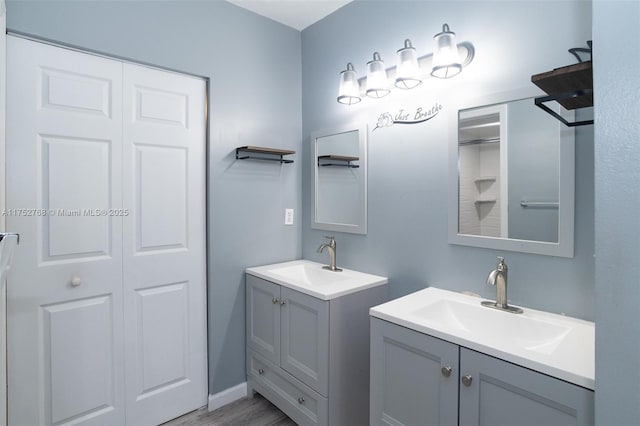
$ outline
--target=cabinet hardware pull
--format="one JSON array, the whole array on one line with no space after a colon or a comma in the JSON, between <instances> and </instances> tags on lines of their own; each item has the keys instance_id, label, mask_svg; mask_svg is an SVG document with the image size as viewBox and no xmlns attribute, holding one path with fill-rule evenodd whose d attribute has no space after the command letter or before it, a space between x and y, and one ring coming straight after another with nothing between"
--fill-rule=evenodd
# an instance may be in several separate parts
<instances>
[{"instance_id":1,"label":"cabinet hardware pull","mask_svg":"<svg viewBox=\"0 0 640 426\"><path fill-rule=\"evenodd\" d=\"M265 371L263 370L265 369L260 368L259 370L258 368L258 373L261 375L263 375Z\"/></svg>"},{"instance_id":2,"label":"cabinet hardware pull","mask_svg":"<svg viewBox=\"0 0 640 426\"><path fill-rule=\"evenodd\" d=\"M462 377L461 380L464 386L468 387L471 386L472 380L472 376L470 375L466 375Z\"/></svg>"},{"instance_id":3,"label":"cabinet hardware pull","mask_svg":"<svg viewBox=\"0 0 640 426\"><path fill-rule=\"evenodd\" d=\"M80 278L81 277L75 276L71 278L70 282L71 286L76 287L80 286L82 282Z\"/></svg>"},{"instance_id":4,"label":"cabinet hardware pull","mask_svg":"<svg viewBox=\"0 0 640 426\"><path fill-rule=\"evenodd\" d=\"M306 400L302 397L299 397L297 400L299 404L303 404L305 401Z\"/></svg>"},{"instance_id":5,"label":"cabinet hardware pull","mask_svg":"<svg viewBox=\"0 0 640 426\"><path fill-rule=\"evenodd\" d=\"M282 305L283 305L287 304L287 300L283 299L280 303Z\"/></svg>"},{"instance_id":6,"label":"cabinet hardware pull","mask_svg":"<svg viewBox=\"0 0 640 426\"><path fill-rule=\"evenodd\" d=\"M272 303L275 304L279 303L279 300L276 298L272 298Z\"/></svg>"},{"instance_id":7,"label":"cabinet hardware pull","mask_svg":"<svg viewBox=\"0 0 640 426\"><path fill-rule=\"evenodd\" d=\"M452 370L453 369L449 366L446 366L441 368L441 372L444 377L450 377Z\"/></svg>"}]
</instances>

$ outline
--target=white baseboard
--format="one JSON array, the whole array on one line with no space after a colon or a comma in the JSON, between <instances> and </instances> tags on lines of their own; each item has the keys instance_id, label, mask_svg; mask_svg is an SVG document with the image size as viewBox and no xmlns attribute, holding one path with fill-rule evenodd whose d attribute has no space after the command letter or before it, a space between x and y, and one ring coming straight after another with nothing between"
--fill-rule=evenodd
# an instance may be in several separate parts
<instances>
[{"instance_id":1,"label":"white baseboard","mask_svg":"<svg viewBox=\"0 0 640 426\"><path fill-rule=\"evenodd\" d=\"M244 397L247 396L247 383L245 382L220 392L213 395L210 394L208 398L208 411L213 411L219 408Z\"/></svg>"}]
</instances>

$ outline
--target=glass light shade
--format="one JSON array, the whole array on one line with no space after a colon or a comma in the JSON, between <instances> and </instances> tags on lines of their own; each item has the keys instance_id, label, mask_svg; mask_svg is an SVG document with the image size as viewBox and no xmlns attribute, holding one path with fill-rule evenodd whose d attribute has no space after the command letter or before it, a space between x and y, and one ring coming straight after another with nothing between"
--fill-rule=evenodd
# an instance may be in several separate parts
<instances>
[{"instance_id":1,"label":"glass light shade","mask_svg":"<svg viewBox=\"0 0 640 426\"><path fill-rule=\"evenodd\" d=\"M397 51L398 57L398 62L396 70L396 75L395 86L401 89L411 89L421 84L422 82L420 78L420 71L416 51L413 47L410 40L406 39L404 43L404 48Z\"/></svg>"},{"instance_id":2,"label":"glass light shade","mask_svg":"<svg viewBox=\"0 0 640 426\"><path fill-rule=\"evenodd\" d=\"M348 62L347 69L340 73L340 80L339 91L337 99L339 103L350 105L355 104L361 101L359 84L357 78L356 73L352 64Z\"/></svg>"},{"instance_id":3,"label":"glass light shade","mask_svg":"<svg viewBox=\"0 0 640 426\"><path fill-rule=\"evenodd\" d=\"M444 23L442 32L434 36L436 46L433 55L433 66L431 75L438 78L449 78L455 76L462 70L462 66L458 51L454 33L450 31L448 25Z\"/></svg>"},{"instance_id":4,"label":"glass light shade","mask_svg":"<svg viewBox=\"0 0 640 426\"><path fill-rule=\"evenodd\" d=\"M367 63L367 86L366 95L373 98L382 98L390 93L389 84L384 62L382 61L378 52L374 52L373 56L373 60Z\"/></svg>"}]
</instances>

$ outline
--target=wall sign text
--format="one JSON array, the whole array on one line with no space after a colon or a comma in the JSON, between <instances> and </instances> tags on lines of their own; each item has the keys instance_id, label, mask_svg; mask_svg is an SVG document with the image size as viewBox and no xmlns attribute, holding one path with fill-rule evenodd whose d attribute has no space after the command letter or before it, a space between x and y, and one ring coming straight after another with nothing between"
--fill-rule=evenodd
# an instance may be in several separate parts
<instances>
[{"instance_id":1,"label":"wall sign text","mask_svg":"<svg viewBox=\"0 0 640 426\"><path fill-rule=\"evenodd\" d=\"M432 106L427 108L423 107L418 107L412 110L408 109L400 109L394 114L387 112L382 113L379 117L373 131L377 130L378 128L389 127L395 124L417 124L425 122L433 118L443 109L442 105L437 102Z\"/></svg>"}]
</instances>

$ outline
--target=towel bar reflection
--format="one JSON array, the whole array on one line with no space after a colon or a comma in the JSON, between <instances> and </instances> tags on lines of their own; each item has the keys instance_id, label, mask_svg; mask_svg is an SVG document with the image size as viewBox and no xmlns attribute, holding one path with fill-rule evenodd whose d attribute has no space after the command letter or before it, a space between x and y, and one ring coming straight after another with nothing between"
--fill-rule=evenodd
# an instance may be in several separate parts
<instances>
[{"instance_id":1,"label":"towel bar reflection","mask_svg":"<svg viewBox=\"0 0 640 426\"><path fill-rule=\"evenodd\" d=\"M520 201L520 205L525 208L529 207L544 208L548 208L555 209L559 208L559 202L537 201L530 201L528 200L524 199Z\"/></svg>"}]
</instances>

